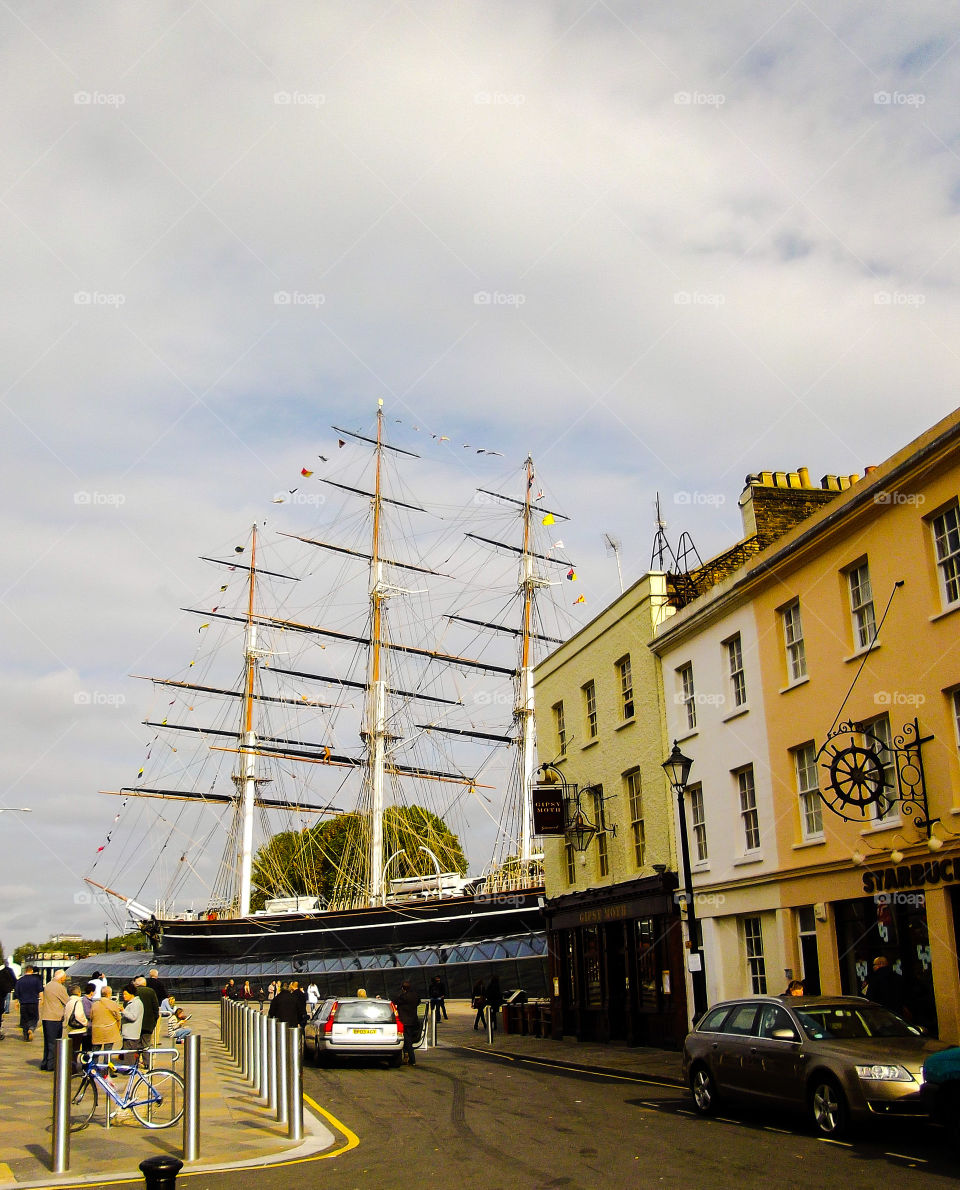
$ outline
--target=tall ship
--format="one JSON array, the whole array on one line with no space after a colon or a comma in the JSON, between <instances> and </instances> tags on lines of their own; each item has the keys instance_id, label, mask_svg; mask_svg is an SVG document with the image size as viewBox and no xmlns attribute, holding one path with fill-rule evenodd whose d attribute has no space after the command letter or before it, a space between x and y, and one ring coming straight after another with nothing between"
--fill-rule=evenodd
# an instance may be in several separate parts
<instances>
[{"instance_id":1,"label":"tall ship","mask_svg":"<svg viewBox=\"0 0 960 1190\"><path fill-rule=\"evenodd\" d=\"M423 456L389 439L381 402L369 433L333 426L337 446L299 473L297 486L276 494L281 528L258 522L238 541L203 557L213 576L206 600L182 610L197 619L197 651L173 676L150 677L158 709L144 721L151 733L136 781L107 792L122 801L86 879L92 888L124 908L152 945L153 961L177 987L208 991L231 978L260 987L279 975L315 982L323 994L392 994L403 977L420 987L439 974L451 995L467 995L475 982L497 972L503 985L542 995L548 982L541 851L533 830L531 796L537 768L532 668L571 631L575 570L557 533L565 517L547 502L528 457L511 492L479 487L467 511L444 503L444 473L433 464L428 501L407 489L403 471ZM140 972L145 956L128 953L91 958L115 978ZM478 872L467 874L479 847L490 856ZM299 522L322 511L322 530ZM498 453L462 445L476 456Z\"/></svg>"}]
</instances>

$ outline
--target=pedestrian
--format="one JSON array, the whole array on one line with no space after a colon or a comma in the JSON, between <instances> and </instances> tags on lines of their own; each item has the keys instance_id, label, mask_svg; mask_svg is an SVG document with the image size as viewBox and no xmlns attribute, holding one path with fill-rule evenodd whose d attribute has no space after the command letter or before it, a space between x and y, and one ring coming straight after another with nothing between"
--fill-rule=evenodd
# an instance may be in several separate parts
<instances>
[{"instance_id":1,"label":"pedestrian","mask_svg":"<svg viewBox=\"0 0 960 1190\"><path fill-rule=\"evenodd\" d=\"M236 993L233 979L229 979L227 983L222 989L221 994L223 998L232 999L236 999Z\"/></svg>"},{"instance_id":2,"label":"pedestrian","mask_svg":"<svg viewBox=\"0 0 960 1190\"><path fill-rule=\"evenodd\" d=\"M264 1004L265 995L263 986L260 984L257 990L257 998L260 1012L262 1013Z\"/></svg>"},{"instance_id":3,"label":"pedestrian","mask_svg":"<svg viewBox=\"0 0 960 1190\"><path fill-rule=\"evenodd\" d=\"M782 994L783 997L799 997L805 994L803 982L799 980L793 979L789 981L786 989Z\"/></svg>"},{"instance_id":4,"label":"pedestrian","mask_svg":"<svg viewBox=\"0 0 960 1190\"><path fill-rule=\"evenodd\" d=\"M177 1006L175 997L171 995L160 1005L160 1017L166 1021L168 1034L175 1044L180 1044L192 1033L192 1029L186 1026L185 1022L190 1019L188 1014L181 1007Z\"/></svg>"},{"instance_id":5,"label":"pedestrian","mask_svg":"<svg viewBox=\"0 0 960 1190\"><path fill-rule=\"evenodd\" d=\"M90 1016L91 1026L91 1041L93 1048L101 1050L117 1050L123 1045L121 1028L122 1022L122 1007L113 996L112 989L108 983L100 987L100 997L94 1001Z\"/></svg>"},{"instance_id":6,"label":"pedestrian","mask_svg":"<svg viewBox=\"0 0 960 1190\"><path fill-rule=\"evenodd\" d=\"M365 988L361 987L357 989L356 996L361 999L367 998L367 992Z\"/></svg>"},{"instance_id":7,"label":"pedestrian","mask_svg":"<svg viewBox=\"0 0 960 1190\"><path fill-rule=\"evenodd\" d=\"M429 986L430 1006L437 1020L439 1017L439 1013L442 1013L444 1021L448 1019L445 1005L446 987L439 976L434 976L431 981Z\"/></svg>"},{"instance_id":8,"label":"pedestrian","mask_svg":"<svg viewBox=\"0 0 960 1190\"><path fill-rule=\"evenodd\" d=\"M245 980L240 994L240 998L245 1001L251 1001L255 998L250 986L249 980Z\"/></svg>"},{"instance_id":9,"label":"pedestrian","mask_svg":"<svg viewBox=\"0 0 960 1190\"><path fill-rule=\"evenodd\" d=\"M42 980L32 965L27 965L22 976L16 982L13 998L20 1005L20 1026L24 1041L32 1041L39 1019L39 1003L43 988Z\"/></svg>"},{"instance_id":10,"label":"pedestrian","mask_svg":"<svg viewBox=\"0 0 960 1190\"><path fill-rule=\"evenodd\" d=\"M480 1027L485 1027L486 1023L485 1012L485 1008L486 1002L484 992L484 985L482 979L478 979L473 986L471 1005L476 1011L476 1015L473 1027L475 1031Z\"/></svg>"},{"instance_id":11,"label":"pedestrian","mask_svg":"<svg viewBox=\"0 0 960 1190\"><path fill-rule=\"evenodd\" d=\"M320 995L318 986L312 981L307 988L307 998L308 1008L311 1014L320 1000Z\"/></svg>"},{"instance_id":12,"label":"pedestrian","mask_svg":"<svg viewBox=\"0 0 960 1190\"><path fill-rule=\"evenodd\" d=\"M904 988L902 976L894 970L886 956L879 955L874 958L872 965L872 972L866 984L864 991L868 998L901 1015L904 1011Z\"/></svg>"},{"instance_id":13,"label":"pedestrian","mask_svg":"<svg viewBox=\"0 0 960 1190\"><path fill-rule=\"evenodd\" d=\"M123 1050L133 1055L133 1065L138 1062L142 1046L143 1019L145 1006L144 1001L138 994L137 988L132 981L122 989L122 1000L123 1004L121 1030Z\"/></svg>"},{"instance_id":14,"label":"pedestrian","mask_svg":"<svg viewBox=\"0 0 960 1190\"><path fill-rule=\"evenodd\" d=\"M498 976L494 973L489 980L485 989L484 996L490 1014L492 1030L496 1030L498 1026L497 1021L500 1008L503 1002L503 997Z\"/></svg>"},{"instance_id":15,"label":"pedestrian","mask_svg":"<svg viewBox=\"0 0 960 1190\"><path fill-rule=\"evenodd\" d=\"M66 983L67 976L65 969L58 969L43 989L40 1005L40 1019L43 1033L44 1049L40 1069L52 1072L55 1067L56 1042L61 1038L63 1029L63 1014L68 998Z\"/></svg>"},{"instance_id":16,"label":"pedestrian","mask_svg":"<svg viewBox=\"0 0 960 1190\"><path fill-rule=\"evenodd\" d=\"M420 1032L420 1024L418 1010L421 1001L419 996L412 990L410 982L405 980L401 985L400 991L394 1001L397 1014L403 1026L403 1060L409 1065L416 1065L414 1047L419 1040Z\"/></svg>"},{"instance_id":17,"label":"pedestrian","mask_svg":"<svg viewBox=\"0 0 960 1190\"><path fill-rule=\"evenodd\" d=\"M288 1027L299 1026L300 1022L300 1008L299 997L290 988L281 984L270 1005L268 1016L273 1019L277 1019Z\"/></svg>"},{"instance_id":18,"label":"pedestrian","mask_svg":"<svg viewBox=\"0 0 960 1190\"><path fill-rule=\"evenodd\" d=\"M98 971L92 975L91 980L96 986L96 992L93 998L94 1000L99 999L105 986L107 986L107 981L102 972Z\"/></svg>"},{"instance_id":19,"label":"pedestrian","mask_svg":"<svg viewBox=\"0 0 960 1190\"><path fill-rule=\"evenodd\" d=\"M306 991L299 986L299 981L294 980L289 983L290 990L296 999L298 1010L298 1023L302 1028L306 1023L309 1018L308 1009L308 1000Z\"/></svg>"},{"instance_id":20,"label":"pedestrian","mask_svg":"<svg viewBox=\"0 0 960 1190\"><path fill-rule=\"evenodd\" d=\"M160 1003L153 989L147 986L146 979L139 975L133 981L137 995L143 1003L144 1009L141 1030L141 1049L149 1049L154 1043L154 1032L158 1024Z\"/></svg>"},{"instance_id":21,"label":"pedestrian","mask_svg":"<svg viewBox=\"0 0 960 1190\"><path fill-rule=\"evenodd\" d=\"M268 1002L272 1002L279 989L278 986L278 981L271 981L267 990L267 998Z\"/></svg>"},{"instance_id":22,"label":"pedestrian","mask_svg":"<svg viewBox=\"0 0 960 1190\"><path fill-rule=\"evenodd\" d=\"M148 971L148 976L145 981L147 987L153 990L157 998L158 1004L160 1004L168 997L168 992L163 982L159 977L159 971L155 968Z\"/></svg>"},{"instance_id":23,"label":"pedestrian","mask_svg":"<svg viewBox=\"0 0 960 1190\"><path fill-rule=\"evenodd\" d=\"M16 976L10 967L5 964L0 969L0 1040L4 1039L3 1029L2 1025L4 1012L7 1011L9 998L17 983Z\"/></svg>"},{"instance_id":24,"label":"pedestrian","mask_svg":"<svg viewBox=\"0 0 960 1190\"><path fill-rule=\"evenodd\" d=\"M100 995L100 988L94 980L87 981L85 990L82 996L82 1003L83 1011L88 1023L82 1046L84 1050L92 1049L92 1029L91 1022L93 1006Z\"/></svg>"},{"instance_id":25,"label":"pedestrian","mask_svg":"<svg viewBox=\"0 0 960 1190\"><path fill-rule=\"evenodd\" d=\"M69 989L69 995L62 1016L62 1035L68 1037L70 1042L70 1061L72 1070L78 1071L77 1059L86 1039L89 1025L89 1019L84 1011L82 990L79 984L74 984Z\"/></svg>"}]
</instances>

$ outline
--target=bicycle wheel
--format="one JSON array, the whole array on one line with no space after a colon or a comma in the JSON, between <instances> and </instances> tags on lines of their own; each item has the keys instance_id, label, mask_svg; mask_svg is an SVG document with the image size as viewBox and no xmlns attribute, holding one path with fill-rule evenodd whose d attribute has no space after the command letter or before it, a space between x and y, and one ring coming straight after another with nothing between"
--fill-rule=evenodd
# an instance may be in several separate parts
<instances>
[{"instance_id":1,"label":"bicycle wheel","mask_svg":"<svg viewBox=\"0 0 960 1190\"><path fill-rule=\"evenodd\" d=\"M142 1073L136 1089L136 1095L140 1102L131 1103L130 1107L137 1120L146 1127L157 1129L170 1127L181 1119L184 1111L184 1083L181 1076L170 1070L156 1069ZM148 1095L151 1101L144 1101Z\"/></svg>"},{"instance_id":2,"label":"bicycle wheel","mask_svg":"<svg viewBox=\"0 0 960 1190\"><path fill-rule=\"evenodd\" d=\"M71 1132L79 1131L87 1126L95 1114L98 1104L98 1089L95 1083L85 1075L71 1097L69 1127Z\"/></svg>"}]
</instances>

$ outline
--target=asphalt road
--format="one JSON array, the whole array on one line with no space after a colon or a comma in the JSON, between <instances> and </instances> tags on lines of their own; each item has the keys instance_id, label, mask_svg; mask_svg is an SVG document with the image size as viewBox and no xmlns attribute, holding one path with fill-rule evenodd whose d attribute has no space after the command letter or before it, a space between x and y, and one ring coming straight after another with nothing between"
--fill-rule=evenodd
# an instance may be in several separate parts
<instances>
[{"instance_id":1,"label":"asphalt road","mask_svg":"<svg viewBox=\"0 0 960 1190\"><path fill-rule=\"evenodd\" d=\"M796 1118L742 1113L706 1120L694 1116L689 1098L680 1090L627 1077L573 1072L544 1063L442 1048L421 1054L415 1068L388 1069L374 1061L304 1071L304 1091L352 1132L359 1143L336 1156L273 1169L178 1178L183 1190L224 1190L243 1187L271 1190L317 1186L337 1190L393 1190L397 1187L478 1190L591 1190L630 1187L675 1187L727 1190L835 1188L873 1190L886 1183L903 1190L956 1186L960 1160L951 1157L935 1129L888 1121L845 1144L818 1140Z\"/></svg>"}]
</instances>

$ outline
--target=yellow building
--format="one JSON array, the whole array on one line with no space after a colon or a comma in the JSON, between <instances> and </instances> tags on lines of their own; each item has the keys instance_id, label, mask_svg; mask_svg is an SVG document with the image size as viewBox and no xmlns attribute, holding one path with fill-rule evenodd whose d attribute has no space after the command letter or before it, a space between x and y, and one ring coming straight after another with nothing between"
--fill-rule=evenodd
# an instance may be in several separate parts
<instances>
[{"instance_id":1,"label":"yellow building","mask_svg":"<svg viewBox=\"0 0 960 1190\"><path fill-rule=\"evenodd\" d=\"M573 1035L582 1040L622 1040L637 1044L679 1046L687 1028L682 936L676 894L677 883L670 794L661 765L667 753L663 699L657 662L647 647L658 621L670 612L665 575L649 573L540 664L535 671L539 760L552 766L578 794L567 799L566 820L572 825L580 812L581 836L544 837L546 908L554 989L552 1017L555 1035Z\"/></svg>"},{"instance_id":2,"label":"yellow building","mask_svg":"<svg viewBox=\"0 0 960 1190\"><path fill-rule=\"evenodd\" d=\"M960 423L959 410L860 480L827 478L815 489L805 474L753 476L743 498L747 533L758 498L783 485L822 494L827 503L662 624L653 647L663 666L668 732L694 760L688 811L710 998L761 991L777 992L791 975L804 978L808 991L859 993L881 955L897 974L883 994L902 1001L913 1018L954 1042L960 1035L960 974L955 920L960 902ZM741 704L731 680L740 657Z\"/></svg>"}]
</instances>

